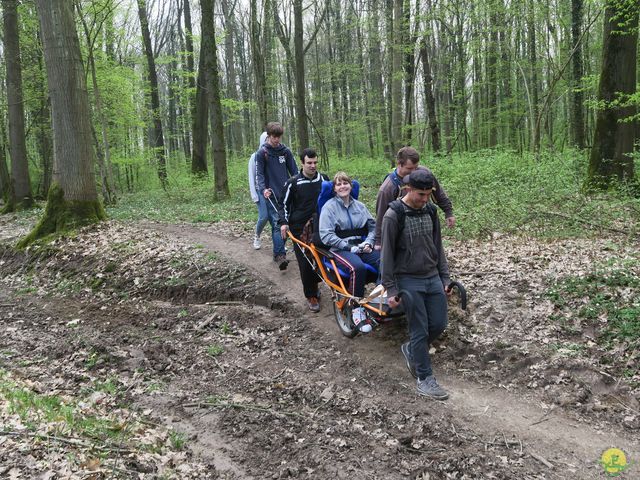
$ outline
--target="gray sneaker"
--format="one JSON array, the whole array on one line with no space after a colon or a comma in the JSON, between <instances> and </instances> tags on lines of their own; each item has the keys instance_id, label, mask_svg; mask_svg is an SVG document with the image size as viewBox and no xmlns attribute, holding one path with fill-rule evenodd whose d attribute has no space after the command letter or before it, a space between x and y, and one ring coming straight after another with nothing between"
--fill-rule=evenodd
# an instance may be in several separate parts
<instances>
[{"instance_id":1,"label":"gray sneaker","mask_svg":"<svg viewBox=\"0 0 640 480\"><path fill-rule=\"evenodd\" d=\"M447 392L438 384L435 377L432 375L423 380L417 379L417 391L419 395L425 396L433 399L440 400L446 400L449 396Z\"/></svg>"},{"instance_id":2,"label":"gray sneaker","mask_svg":"<svg viewBox=\"0 0 640 480\"><path fill-rule=\"evenodd\" d=\"M408 342L401 345L401 351L404 357L406 364L407 369L412 376L417 379L417 375L415 367L410 350L410 343Z\"/></svg>"}]
</instances>

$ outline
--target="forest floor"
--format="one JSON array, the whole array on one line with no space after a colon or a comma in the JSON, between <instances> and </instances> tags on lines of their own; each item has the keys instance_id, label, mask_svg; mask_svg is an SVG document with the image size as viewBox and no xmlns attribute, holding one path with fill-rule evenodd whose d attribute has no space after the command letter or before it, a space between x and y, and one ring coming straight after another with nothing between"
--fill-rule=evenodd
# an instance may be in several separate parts
<instances>
[{"instance_id":1,"label":"forest floor","mask_svg":"<svg viewBox=\"0 0 640 480\"><path fill-rule=\"evenodd\" d=\"M32 225L4 216L0 224L0 478L25 479L176 478L438 479L443 478L593 479L606 477L600 458L612 446L625 452L628 466L620 478L640 478L640 354L635 343L618 338L605 345L599 337L603 316L584 322L570 313L581 305L557 300L565 294L562 278L586 278L601 266L625 265L638 278L639 246L620 237L548 241L495 235L490 241L447 242L451 271L467 288L470 303L466 312L452 304L448 332L436 345L433 360L438 381L452 394L444 403L418 397L398 347L406 338L406 326L397 321L351 340L341 335L335 323L328 289L323 287L322 313L310 315L304 304L295 260L284 273L273 264L268 242L256 252L243 225L233 223L206 225L106 222L50 244L16 252L10 245ZM620 306L639 294L633 286L618 289Z\"/></svg>"}]
</instances>

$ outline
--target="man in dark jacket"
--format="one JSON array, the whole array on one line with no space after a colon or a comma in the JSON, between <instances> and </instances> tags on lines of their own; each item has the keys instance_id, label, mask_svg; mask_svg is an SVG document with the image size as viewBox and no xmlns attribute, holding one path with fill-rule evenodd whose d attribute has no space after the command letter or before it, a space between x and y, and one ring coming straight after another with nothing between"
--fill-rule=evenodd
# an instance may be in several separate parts
<instances>
[{"instance_id":1,"label":"man in dark jacket","mask_svg":"<svg viewBox=\"0 0 640 480\"><path fill-rule=\"evenodd\" d=\"M448 399L448 394L437 382L433 374L429 352L429 344L439 337L447 325L447 295L450 294L448 265L442 244L439 221L435 206L429 202L435 183L434 175L420 168L406 176L403 182L409 185L406 195L390 204L384 216L382 226L382 283L387 291L389 306L395 309L401 300L406 310L410 340L401 347L409 371L417 380L417 392L421 395L440 400ZM407 297L397 298L398 293L402 290L408 293Z\"/></svg>"},{"instance_id":2,"label":"man in dark jacket","mask_svg":"<svg viewBox=\"0 0 640 480\"><path fill-rule=\"evenodd\" d=\"M282 237L285 238L288 230L298 239L301 235L305 225L316 211L318 197L320 193L323 180L330 180L327 176L317 171L318 158L314 150L306 148L301 155L302 166L300 172L286 182L282 199L280 203L281 209L279 213ZM299 246L295 243L294 250L298 264L305 297L309 308L313 313L320 310L318 285L319 279ZM310 253L306 255L311 259Z\"/></svg>"},{"instance_id":3,"label":"man in dark jacket","mask_svg":"<svg viewBox=\"0 0 640 480\"><path fill-rule=\"evenodd\" d=\"M265 197L272 231L273 251L274 259L280 270L285 270L288 265L284 241L280 233L278 223L278 199L283 197L285 183L291 176L296 174L297 170L294 157L289 148L280 142L284 130L278 122L269 122L266 128L267 140L256 153L256 188Z\"/></svg>"},{"instance_id":4,"label":"man in dark jacket","mask_svg":"<svg viewBox=\"0 0 640 480\"><path fill-rule=\"evenodd\" d=\"M419 154L415 148L408 146L402 148L398 151L396 159L397 165L396 169L386 177L379 189L376 199L376 231L375 242L376 248L380 248L381 242L381 231L382 221L389 205L393 201L400 198L404 194L403 183L403 178L418 168L431 173L429 169L419 165L420 158ZM434 176L434 190L432 194L433 201L444 211L447 224L451 229L455 224L455 218L453 212L453 206L445 191Z\"/></svg>"}]
</instances>

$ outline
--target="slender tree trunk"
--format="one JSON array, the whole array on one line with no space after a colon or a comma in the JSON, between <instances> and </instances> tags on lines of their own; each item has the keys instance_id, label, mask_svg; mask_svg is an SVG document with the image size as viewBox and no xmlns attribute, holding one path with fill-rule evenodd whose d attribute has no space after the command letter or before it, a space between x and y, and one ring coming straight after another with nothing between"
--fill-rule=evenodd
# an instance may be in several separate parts
<instances>
[{"instance_id":1,"label":"slender tree trunk","mask_svg":"<svg viewBox=\"0 0 640 480\"><path fill-rule=\"evenodd\" d=\"M418 26L420 11L420 0L415 0L415 22L415 26L411 29L411 4L410 0L405 0L404 13L405 17L404 24L408 34L405 36L407 43L404 47L404 70L405 74L404 79L404 139L403 143L409 146L412 142L413 138L414 120L414 98L415 76L415 51L418 38ZM409 36L410 30L413 32Z\"/></svg>"},{"instance_id":2,"label":"slender tree trunk","mask_svg":"<svg viewBox=\"0 0 640 480\"><path fill-rule=\"evenodd\" d=\"M6 147L5 143L6 133L5 129L4 116L0 117L0 198L6 203L8 203L10 192L10 179L6 161Z\"/></svg>"},{"instance_id":3,"label":"slender tree trunk","mask_svg":"<svg viewBox=\"0 0 640 480\"><path fill-rule=\"evenodd\" d=\"M370 8L371 14L369 36L369 60L372 108L372 114L374 119L378 124L376 131L380 130L384 154L387 159L393 158L393 149L390 142L385 105L384 89L382 78L382 65L380 48L381 44L381 38L378 21L379 15L379 7L378 0L370 0Z\"/></svg>"},{"instance_id":4,"label":"slender tree trunk","mask_svg":"<svg viewBox=\"0 0 640 480\"><path fill-rule=\"evenodd\" d=\"M183 9L185 32L186 63L187 77L187 85L189 89L188 97L189 101L191 120L191 125L194 124L196 116L196 83L194 63L194 56L193 37L191 15L190 4L190 0L183 0ZM185 144L185 153L187 158L191 157L191 148L189 143L191 140L191 135L188 135Z\"/></svg>"},{"instance_id":5,"label":"slender tree trunk","mask_svg":"<svg viewBox=\"0 0 640 480\"><path fill-rule=\"evenodd\" d=\"M226 95L230 100L239 101L237 85L236 60L235 49L234 45L236 36L235 19L233 9L233 5L229 5L229 0L222 0L221 4L225 22L225 30L224 43L226 76L227 82ZM230 135L229 142L230 148L234 151L239 152L243 144L242 133L242 129L238 114L235 109L230 112L231 119L229 125L228 131Z\"/></svg>"},{"instance_id":6,"label":"slender tree trunk","mask_svg":"<svg viewBox=\"0 0 640 480\"><path fill-rule=\"evenodd\" d=\"M630 154L633 150L638 120L628 121L638 113L634 102L628 102L629 96L636 93L636 73L639 6L637 0L620 0L615 2L609 2L605 8L603 43L603 56L598 95L598 103L604 106L597 111L596 126L588 171L587 186L606 189L616 181L620 183L634 181L634 161ZM622 104L611 103L618 101Z\"/></svg>"},{"instance_id":7,"label":"slender tree trunk","mask_svg":"<svg viewBox=\"0 0 640 480\"><path fill-rule=\"evenodd\" d=\"M258 116L260 125L260 129L263 129L269 121L267 102L268 93L267 92L267 84L265 66L263 38L258 20L257 0L251 0L250 5L250 44L253 62L253 68L255 80L255 87L256 101L258 109ZM269 8L267 0L264 6L265 11Z\"/></svg>"},{"instance_id":8,"label":"slender tree trunk","mask_svg":"<svg viewBox=\"0 0 640 480\"><path fill-rule=\"evenodd\" d=\"M208 176L208 168L206 155L208 136L207 132L208 122L208 107L205 60L208 42L204 42L200 50L199 63L196 92L195 97L195 107L193 117L193 125L192 129L193 141L191 171L196 176Z\"/></svg>"},{"instance_id":9,"label":"slender tree trunk","mask_svg":"<svg viewBox=\"0 0 640 480\"><path fill-rule=\"evenodd\" d=\"M202 18L201 26L202 36L202 42L207 44L205 54L205 66L209 103L209 108L211 115L211 135L214 177L214 193L217 200L229 196L229 192L223 124L218 72L217 51L215 37L213 4L212 0L201 0Z\"/></svg>"},{"instance_id":10,"label":"slender tree trunk","mask_svg":"<svg viewBox=\"0 0 640 480\"><path fill-rule=\"evenodd\" d=\"M95 107L100 124L101 130L101 139L102 143L99 142L93 124L92 127L92 135L95 139L98 164L100 172L103 200L104 204L110 204L115 202L115 194L113 191L113 178L111 165L110 144L108 139L107 122L104 112L100 90L98 85L94 54L88 26L78 5L79 15L84 31L88 49L88 59L92 82Z\"/></svg>"},{"instance_id":11,"label":"slender tree trunk","mask_svg":"<svg viewBox=\"0 0 640 480\"><path fill-rule=\"evenodd\" d=\"M94 174L95 154L93 150L88 96L78 37L73 12L73 3L66 0L36 0L37 10L40 23L51 103L54 146L53 184L49 191L47 204L44 215L33 231L19 242L19 246L25 246L37 238L59 231L104 219L105 214L98 198Z\"/></svg>"},{"instance_id":12,"label":"slender tree trunk","mask_svg":"<svg viewBox=\"0 0 640 480\"><path fill-rule=\"evenodd\" d=\"M535 11L534 0L527 0L527 19L528 41L530 69L530 83L529 87L531 94L532 113L531 124L531 147L534 152L538 152L540 147L540 129L537 121L539 114L538 73L537 60L536 32L535 31Z\"/></svg>"},{"instance_id":13,"label":"slender tree trunk","mask_svg":"<svg viewBox=\"0 0 640 480\"><path fill-rule=\"evenodd\" d=\"M497 1L490 2L490 21L488 26L490 30L489 41L489 47L487 53L487 88L488 124L488 146L492 148L496 147L498 142L498 101L497 97L498 79L498 64L499 42L498 34L499 24L499 15L497 11L498 5Z\"/></svg>"},{"instance_id":14,"label":"slender tree trunk","mask_svg":"<svg viewBox=\"0 0 640 480\"><path fill-rule=\"evenodd\" d=\"M397 151L402 141L402 121L403 117L402 102L403 66L404 55L403 51L405 31L405 21L403 13L403 0L393 0L393 30L392 53L391 90L391 133L392 151Z\"/></svg>"},{"instance_id":15,"label":"slender tree trunk","mask_svg":"<svg viewBox=\"0 0 640 480\"><path fill-rule=\"evenodd\" d=\"M137 0L138 10L148 71L150 87L151 115L152 115L151 146L154 150L157 163L158 175L162 185L166 186L167 179L166 162L166 156L163 133L158 88L158 82L154 56L148 22L145 0Z\"/></svg>"},{"instance_id":16,"label":"slender tree trunk","mask_svg":"<svg viewBox=\"0 0 640 480\"><path fill-rule=\"evenodd\" d=\"M421 49L421 58L423 66L425 103L427 116L431 138L432 148L435 154L439 153L441 148L440 131L439 125L436 113L435 100L433 92L433 81L431 71L431 67L429 59L428 45L428 41L425 35L422 40Z\"/></svg>"},{"instance_id":17,"label":"slender tree trunk","mask_svg":"<svg viewBox=\"0 0 640 480\"><path fill-rule=\"evenodd\" d=\"M17 0L2 0L4 28L4 43L6 63L6 73L7 95L9 126L9 143L11 159L11 178L10 199L4 211L29 208L33 205L33 200L27 158L24 113L22 89L22 70L20 54L17 3Z\"/></svg>"},{"instance_id":18,"label":"slender tree trunk","mask_svg":"<svg viewBox=\"0 0 640 480\"><path fill-rule=\"evenodd\" d=\"M295 66L295 101L297 122L296 122L298 138L298 153L301 154L303 149L309 147L309 138L308 123L306 107L306 98L305 71L303 34L304 32L302 14L302 0L293 0L294 16L294 44Z\"/></svg>"},{"instance_id":19,"label":"slender tree trunk","mask_svg":"<svg viewBox=\"0 0 640 480\"><path fill-rule=\"evenodd\" d=\"M571 97L571 129L573 144L578 148L582 150L585 146L584 106L583 108L584 98L581 87L584 67L583 68L582 46L578 46L572 58L572 83L573 89ZM579 43L582 32L582 8L583 4L582 0L572 0L571 21L571 34L572 44L574 47Z\"/></svg>"}]
</instances>

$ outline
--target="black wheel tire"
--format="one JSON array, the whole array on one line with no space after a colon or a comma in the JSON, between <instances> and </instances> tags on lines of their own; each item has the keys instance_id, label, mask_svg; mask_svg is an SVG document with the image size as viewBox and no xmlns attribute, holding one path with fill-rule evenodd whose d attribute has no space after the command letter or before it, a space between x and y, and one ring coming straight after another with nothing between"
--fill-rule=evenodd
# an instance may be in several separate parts
<instances>
[{"instance_id":1,"label":"black wheel tire","mask_svg":"<svg viewBox=\"0 0 640 480\"><path fill-rule=\"evenodd\" d=\"M341 311L337 306L334 301L333 306L335 319L338 326L340 330L343 335L349 338L354 338L358 334L358 330L353 323L352 318L352 309L350 305L346 305Z\"/></svg>"}]
</instances>

